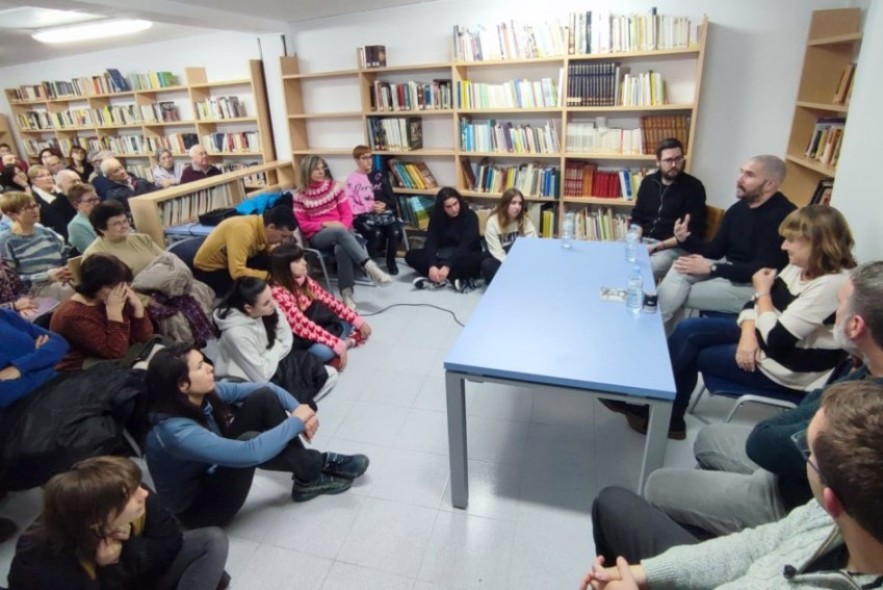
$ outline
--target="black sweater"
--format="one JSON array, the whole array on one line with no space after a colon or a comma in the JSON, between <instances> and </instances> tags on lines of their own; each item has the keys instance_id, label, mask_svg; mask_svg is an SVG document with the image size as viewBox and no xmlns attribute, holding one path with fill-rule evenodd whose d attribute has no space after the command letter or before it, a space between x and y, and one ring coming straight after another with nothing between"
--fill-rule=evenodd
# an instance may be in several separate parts
<instances>
[{"instance_id":1,"label":"black sweater","mask_svg":"<svg viewBox=\"0 0 883 590\"><path fill-rule=\"evenodd\" d=\"M722 277L734 283L750 283L752 275L761 268L774 268L780 270L787 264L787 254L781 250L782 239L778 232L779 226L785 217L796 208L782 193L777 192L759 207L751 208L745 200L740 200L728 209L715 236L708 242L703 242L691 235L682 245L685 250L702 255L711 260L726 258L727 264L718 264L712 278Z\"/></svg>"},{"instance_id":2,"label":"black sweater","mask_svg":"<svg viewBox=\"0 0 883 590\"><path fill-rule=\"evenodd\" d=\"M427 238L424 247L428 254L431 266L438 266L438 251L442 249L452 250L446 262L450 263L472 252L481 252L478 216L461 201L461 208L458 217L454 218L449 217L443 210L435 212L431 219L427 232ZM436 209L442 208L443 204L437 204Z\"/></svg>"},{"instance_id":3,"label":"black sweater","mask_svg":"<svg viewBox=\"0 0 883 590\"><path fill-rule=\"evenodd\" d=\"M642 226L643 236L653 238L660 241L672 237L674 222L688 214L690 218L688 228L692 235L702 239L706 226L706 194L703 184L696 178L686 173L682 173L669 185L662 184L660 171L646 176L640 186L635 205L631 213L632 222Z\"/></svg>"}]
</instances>

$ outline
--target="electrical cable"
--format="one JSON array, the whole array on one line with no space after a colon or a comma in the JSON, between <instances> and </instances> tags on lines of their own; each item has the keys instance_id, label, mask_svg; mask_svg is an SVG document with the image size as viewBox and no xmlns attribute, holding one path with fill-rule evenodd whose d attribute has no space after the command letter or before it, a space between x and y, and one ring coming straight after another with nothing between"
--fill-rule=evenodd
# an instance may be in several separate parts
<instances>
[{"instance_id":1,"label":"electrical cable","mask_svg":"<svg viewBox=\"0 0 883 590\"><path fill-rule=\"evenodd\" d=\"M455 322L462 327L466 325L462 323L453 311L436 305L425 303L397 303L385 307L373 312L367 313L358 313L362 317L369 317L377 315L387 311L393 308L402 306L407 307L427 307L446 312L451 315Z\"/></svg>"}]
</instances>

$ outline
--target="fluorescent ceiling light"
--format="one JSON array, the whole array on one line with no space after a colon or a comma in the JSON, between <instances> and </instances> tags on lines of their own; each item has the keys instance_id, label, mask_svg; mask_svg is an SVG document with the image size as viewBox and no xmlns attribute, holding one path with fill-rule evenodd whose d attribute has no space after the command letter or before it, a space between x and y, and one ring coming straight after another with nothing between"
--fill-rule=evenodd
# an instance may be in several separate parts
<instances>
[{"instance_id":1,"label":"fluorescent ceiling light","mask_svg":"<svg viewBox=\"0 0 883 590\"><path fill-rule=\"evenodd\" d=\"M40 29L70 24L85 21L92 21L104 18L103 16L90 13L39 8L27 6L0 10L0 28L7 29Z\"/></svg>"},{"instance_id":2,"label":"fluorescent ceiling light","mask_svg":"<svg viewBox=\"0 0 883 590\"><path fill-rule=\"evenodd\" d=\"M98 39L131 34L145 30L151 27L153 23L145 20L110 20L49 29L32 34L33 38L40 42L54 44Z\"/></svg>"}]
</instances>

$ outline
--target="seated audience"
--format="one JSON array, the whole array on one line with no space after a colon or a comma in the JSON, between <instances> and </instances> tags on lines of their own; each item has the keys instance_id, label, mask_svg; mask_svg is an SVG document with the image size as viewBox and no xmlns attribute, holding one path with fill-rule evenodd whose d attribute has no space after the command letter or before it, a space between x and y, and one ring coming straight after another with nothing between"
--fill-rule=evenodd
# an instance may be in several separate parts
<instances>
[{"instance_id":1,"label":"seated audience","mask_svg":"<svg viewBox=\"0 0 883 590\"><path fill-rule=\"evenodd\" d=\"M0 308L0 337L4 345L0 348L0 411L26 395L56 375L54 367L61 359L67 350L67 344L58 334L54 334L27 321L14 311Z\"/></svg>"},{"instance_id":2,"label":"seated audience","mask_svg":"<svg viewBox=\"0 0 883 590\"><path fill-rule=\"evenodd\" d=\"M177 344L156 352L148 367L147 380L152 426L145 445L146 459L158 492L167 506L189 527L222 526L228 523L243 505L250 489L256 467L292 473L291 499L296 502L309 500L319 495L345 492L367 469L370 460L363 455L344 455L305 448L298 437L311 441L318 428L318 417L309 406L297 403L291 395L273 384L215 382L212 369L200 352L185 345Z\"/></svg>"},{"instance_id":3,"label":"seated audience","mask_svg":"<svg viewBox=\"0 0 883 590\"><path fill-rule=\"evenodd\" d=\"M118 159L111 157L102 160L101 165L102 175L109 181L104 193L104 199L118 201L124 206L126 213L130 215L129 199L156 190L155 186L147 180L129 174Z\"/></svg>"},{"instance_id":4,"label":"seated audience","mask_svg":"<svg viewBox=\"0 0 883 590\"><path fill-rule=\"evenodd\" d=\"M28 174L31 182L31 192L40 209L40 221L42 225L51 229L64 238L66 234L67 222L62 214L57 210L57 205L53 206L58 198L64 198L59 192L55 184L53 176L47 167L41 165L35 165L30 167Z\"/></svg>"},{"instance_id":5,"label":"seated audience","mask_svg":"<svg viewBox=\"0 0 883 590\"><path fill-rule=\"evenodd\" d=\"M196 144L190 148L189 153L191 160L190 164L185 167L180 177L180 184L184 184L222 174L221 170L215 166L209 163L206 149L201 144Z\"/></svg>"},{"instance_id":6,"label":"seated audience","mask_svg":"<svg viewBox=\"0 0 883 590\"><path fill-rule=\"evenodd\" d=\"M106 194L113 184L111 180L104 176L101 170L101 163L104 159L114 157L113 151L105 150L98 150L89 153L89 160L94 169L89 181L95 187L98 194L103 202L106 198Z\"/></svg>"},{"instance_id":7,"label":"seated audience","mask_svg":"<svg viewBox=\"0 0 883 590\"><path fill-rule=\"evenodd\" d=\"M706 194L702 182L684 171L685 160L683 144L676 138L666 138L656 146L657 171L646 176L640 184L634 207L631 212L631 223L639 225L644 242L648 244L652 270L658 281L666 274L675 260L687 253L679 247L673 232L675 220L689 218L688 230L696 239L701 239L705 233L706 221Z\"/></svg>"},{"instance_id":8,"label":"seated audience","mask_svg":"<svg viewBox=\"0 0 883 590\"><path fill-rule=\"evenodd\" d=\"M726 317L696 317L680 322L668 340L676 388L669 430L669 437L682 440L686 437L685 413L700 373L722 379L735 385L747 387L759 394L785 392L797 396L824 385L833 370L846 356L833 334L834 314L837 308L837 294L848 278L848 270L856 266L851 251L854 244L848 224L838 210L828 206L813 205L794 211L780 224L779 233L785 239L781 247L788 255L789 264L779 274L772 268L759 269L752 278L756 296L745 307L736 320ZM632 428L646 433L647 408L619 402L604 402L610 407L625 414Z\"/></svg>"},{"instance_id":9,"label":"seated audience","mask_svg":"<svg viewBox=\"0 0 883 590\"><path fill-rule=\"evenodd\" d=\"M112 255L98 254L85 259L80 268L81 277L74 296L60 305L53 314L49 328L64 337L70 345L70 349L56 368L62 373L91 368L100 360L116 360L125 362L134 359L144 348L138 345L148 342L154 334L153 327L143 304L129 284L132 280L132 271L118 258Z\"/></svg>"},{"instance_id":10,"label":"seated audience","mask_svg":"<svg viewBox=\"0 0 883 590\"><path fill-rule=\"evenodd\" d=\"M27 172L22 167L17 164L5 165L0 173L0 185L2 185L3 192L8 192L12 191L21 192L32 193L30 182Z\"/></svg>"},{"instance_id":11,"label":"seated audience","mask_svg":"<svg viewBox=\"0 0 883 590\"><path fill-rule=\"evenodd\" d=\"M490 283L506 258L508 252L518 237L537 237L538 233L533 223L527 215L523 195L520 190L512 188L505 191L497 205L488 218L485 230L485 238L490 256L486 256L481 262L481 273L486 282Z\"/></svg>"},{"instance_id":12,"label":"seated audience","mask_svg":"<svg viewBox=\"0 0 883 590\"><path fill-rule=\"evenodd\" d=\"M166 148L162 148L156 151L155 158L156 164L152 170L152 174L155 186L160 189L179 184L181 177L181 171L176 163L170 150Z\"/></svg>"},{"instance_id":13,"label":"seated audience","mask_svg":"<svg viewBox=\"0 0 883 590\"><path fill-rule=\"evenodd\" d=\"M55 153L47 155L42 159L43 163L53 176L53 177L66 168L66 164L63 157Z\"/></svg>"},{"instance_id":14,"label":"seated audience","mask_svg":"<svg viewBox=\"0 0 883 590\"><path fill-rule=\"evenodd\" d=\"M31 312L35 310L37 306L34 300L28 293L28 288L22 281L17 274L1 256L0 258L0 309L12 311L16 312L27 318Z\"/></svg>"},{"instance_id":15,"label":"seated audience","mask_svg":"<svg viewBox=\"0 0 883 590\"><path fill-rule=\"evenodd\" d=\"M87 151L81 147L76 145L70 148L69 157L70 164L67 169L76 173L79 177L81 182L86 183L90 181L94 168L92 164L87 159Z\"/></svg>"},{"instance_id":16,"label":"seated audience","mask_svg":"<svg viewBox=\"0 0 883 590\"><path fill-rule=\"evenodd\" d=\"M398 275L396 260L398 248L403 238L403 226L397 215L396 200L386 174L381 170L372 171L372 161L371 150L366 146L360 145L353 149L353 156L358 168L348 176L346 183L346 190L353 216L353 227L367 242L366 249L369 254L375 254L385 243L386 265L390 275Z\"/></svg>"},{"instance_id":17,"label":"seated audience","mask_svg":"<svg viewBox=\"0 0 883 590\"><path fill-rule=\"evenodd\" d=\"M123 261L131 270L133 275L137 275L158 255L164 252L153 240L149 235L133 232L125 208L121 203L113 201L96 204L90 216L90 222L99 238L91 243L82 254L84 259L96 254L111 254Z\"/></svg>"},{"instance_id":18,"label":"seated audience","mask_svg":"<svg viewBox=\"0 0 883 590\"><path fill-rule=\"evenodd\" d=\"M17 165L25 171L26 174L29 166L27 162L16 155L13 151L11 146L6 143L0 143L0 165L4 167L12 165Z\"/></svg>"},{"instance_id":19,"label":"seated audience","mask_svg":"<svg viewBox=\"0 0 883 590\"><path fill-rule=\"evenodd\" d=\"M82 182L79 176L73 171L65 169L58 172L55 176L55 181L58 191L55 199L50 206L56 213L59 220L65 224L64 229L64 233L60 233L67 241L69 238L67 227L74 218L77 212L75 208L68 197L68 194L73 187Z\"/></svg>"},{"instance_id":20,"label":"seated audience","mask_svg":"<svg viewBox=\"0 0 883 590\"><path fill-rule=\"evenodd\" d=\"M294 244L286 244L275 249L271 255L272 296L294 334L297 347L304 348L324 363L334 362L337 369L344 370L347 362L347 350L359 344L370 336L372 327L341 301L326 291L308 275L308 263L301 248Z\"/></svg>"},{"instance_id":21,"label":"seated audience","mask_svg":"<svg viewBox=\"0 0 883 590\"><path fill-rule=\"evenodd\" d=\"M79 461L68 471L54 476L44 487L42 511L38 519L19 539L9 574L10 587L16 590L71 590L102 589L151 590L181 588L197 590L215 590L221 586L228 549L227 537L220 528L204 528L186 531L158 498L143 486L141 469L130 460L122 457L101 456Z\"/></svg>"},{"instance_id":22,"label":"seated audience","mask_svg":"<svg viewBox=\"0 0 883 590\"><path fill-rule=\"evenodd\" d=\"M68 243L80 253L85 252L98 236L90 220L90 216L100 201L94 187L90 184L80 183L69 190L66 195L71 204L78 214L68 223Z\"/></svg>"},{"instance_id":23,"label":"seated audience","mask_svg":"<svg viewBox=\"0 0 883 590\"><path fill-rule=\"evenodd\" d=\"M199 248L193 261L195 277L211 286L217 294L223 294L227 292L236 278L250 276L266 280L268 276L269 261L267 257L272 247L290 239L298 225L290 208L285 206L276 206L265 210L263 215L234 216L224 220L213 230Z\"/></svg>"},{"instance_id":24,"label":"seated audience","mask_svg":"<svg viewBox=\"0 0 883 590\"><path fill-rule=\"evenodd\" d=\"M233 286L214 312L213 319L219 331L218 350L214 360L216 374L222 377L229 377L259 383L273 382L292 394L299 403L309 404L315 409L314 402L322 397L336 384L338 376L336 369L321 364L306 352L293 348L292 330L282 318L272 296L270 286L263 280L253 277L241 277L234 282Z\"/></svg>"},{"instance_id":25,"label":"seated audience","mask_svg":"<svg viewBox=\"0 0 883 590\"><path fill-rule=\"evenodd\" d=\"M68 253L63 240L57 233L39 224L40 218L39 206L31 195L18 192L8 192L0 196L0 209L14 221L12 229L0 234L0 255L15 271L30 290L32 295L52 297L60 301L68 298L73 292L68 283L74 278L66 265Z\"/></svg>"},{"instance_id":26,"label":"seated audience","mask_svg":"<svg viewBox=\"0 0 883 590\"><path fill-rule=\"evenodd\" d=\"M630 491L620 488L607 488L600 493L593 507L593 531L598 557L582 583L581 589L714 588L875 588L883 578L883 478L877 466L883 464L883 385L869 382L839 383L827 389L808 429L797 433L792 439L791 452L801 456L814 498L779 521L700 543L696 537Z\"/></svg>"},{"instance_id":27,"label":"seated audience","mask_svg":"<svg viewBox=\"0 0 883 590\"><path fill-rule=\"evenodd\" d=\"M48 168L52 157L54 156L60 158L62 155L58 149L55 145L41 149L38 154L38 158L41 165Z\"/></svg>"},{"instance_id":28,"label":"seated audience","mask_svg":"<svg viewBox=\"0 0 883 590\"><path fill-rule=\"evenodd\" d=\"M482 258L478 218L475 212L470 209L456 189L444 186L439 192L436 198L436 203L430 218L426 241L423 248L409 250L406 255L406 261L421 277L414 280L413 284L417 289L428 288L437 288L452 284L457 291L465 291L470 289L471 280L478 277Z\"/></svg>"},{"instance_id":29,"label":"seated audience","mask_svg":"<svg viewBox=\"0 0 883 590\"><path fill-rule=\"evenodd\" d=\"M658 288L658 302L663 321L670 330L677 319L676 314L685 307L698 310L737 313L753 295L751 277L763 267L779 270L785 266L786 258L780 247L778 229L783 219L796 208L778 189L785 176L785 163L776 156L760 155L751 159L742 166L737 182L737 202L728 209L715 236L710 236L711 241L703 243L689 232L690 220L689 215L675 222L673 231L680 248L690 254L676 260Z\"/></svg>"},{"instance_id":30,"label":"seated audience","mask_svg":"<svg viewBox=\"0 0 883 590\"><path fill-rule=\"evenodd\" d=\"M678 522L714 535L722 535L782 519L791 510L812 498L803 459L791 446L791 437L806 428L817 409L824 390L818 389L807 394L797 408L776 415L761 422L754 427L736 424L713 424L702 429L695 440L694 453L701 469L690 470L669 468L657 469L648 479L645 490L646 499ZM841 382L868 379L883 385L883 262L871 262L855 268L839 293L834 334L841 347L864 361L863 365L842 378Z\"/></svg>"},{"instance_id":31,"label":"seated audience","mask_svg":"<svg viewBox=\"0 0 883 590\"><path fill-rule=\"evenodd\" d=\"M356 309L356 304L353 298L354 270L357 265L378 285L385 286L392 282L390 276L381 270L358 240L352 230L353 214L343 188L326 176L327 164L319 156L309 155L301 163L301 185L294 198L294 212L301 231L312 247L321 250L333 250L337 268L338 284L343 301L351 309Z\"/></svg>"}]
</instances>

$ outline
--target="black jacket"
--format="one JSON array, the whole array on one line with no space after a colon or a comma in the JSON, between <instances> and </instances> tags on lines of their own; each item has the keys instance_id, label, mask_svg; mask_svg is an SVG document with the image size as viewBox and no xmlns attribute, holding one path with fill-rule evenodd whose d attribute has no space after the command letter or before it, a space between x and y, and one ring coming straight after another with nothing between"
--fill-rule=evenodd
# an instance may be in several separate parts
<instances>
[{"instance_id":1,"label":"black jacket","mask_svg":"<svg viewBox=\"0 0 883 590\"><path fill-rule=\"evenodd\" d=\"M426 241L424 247L428 255L431 266L437 266L439 261L439 251L443 249L447 254L445 258L448 264L472 252L481 252L478 217L461 198L460 203L460 212L456 218L449 217L444 210L443 199L438 199L428 227Z\"/></svg>"},{"instance_id":2,"label":"black jacket","mask_svg":"<svg viewBox=\"0 0 883 590\"><path fill-rule=\"evenodd\" d=\"M132 186L111 181L108 185L105 195L105 200L116 200L122 203L128 214L130 211L130 206L128 202L131 197L142 195L156 190L156 186L144 179L131 176Z\"/></svg>"},{"instance_id":3,"label":"black jacket","mask_svg":"<svg viewBox=\"0 0 883 590\"><path fill-rule=\"evenodd\" d=\"M673 236L673 227L676 220L690 214L690 221L688 226L690 233L700 239L704 236L706 225L706 193L703 184L696 178L686 173L681 173L669 186L661 182L661 172L658 171L645 177L640 186L631 216L632 222L642 226L643 236L660 240L664 240Z\"/></svg>"},{"instance_id":4,"label":"black jacket","mask_svg":"<svg viewBox=\"0 0 883 590\"><path fill-rule=\"evenodd\" d=\"M97 578L92 580L74 555L58 555L42 544L28 531L19 538L8 577L10 590L146 590L153 589L175 559L183 545L182 528L176 518L164 507L155 494L151 493L146 500L145 525L140 535L133 535L122 543L122 550L118 564L96 568Z\"/></svg>"}]
</instances>

